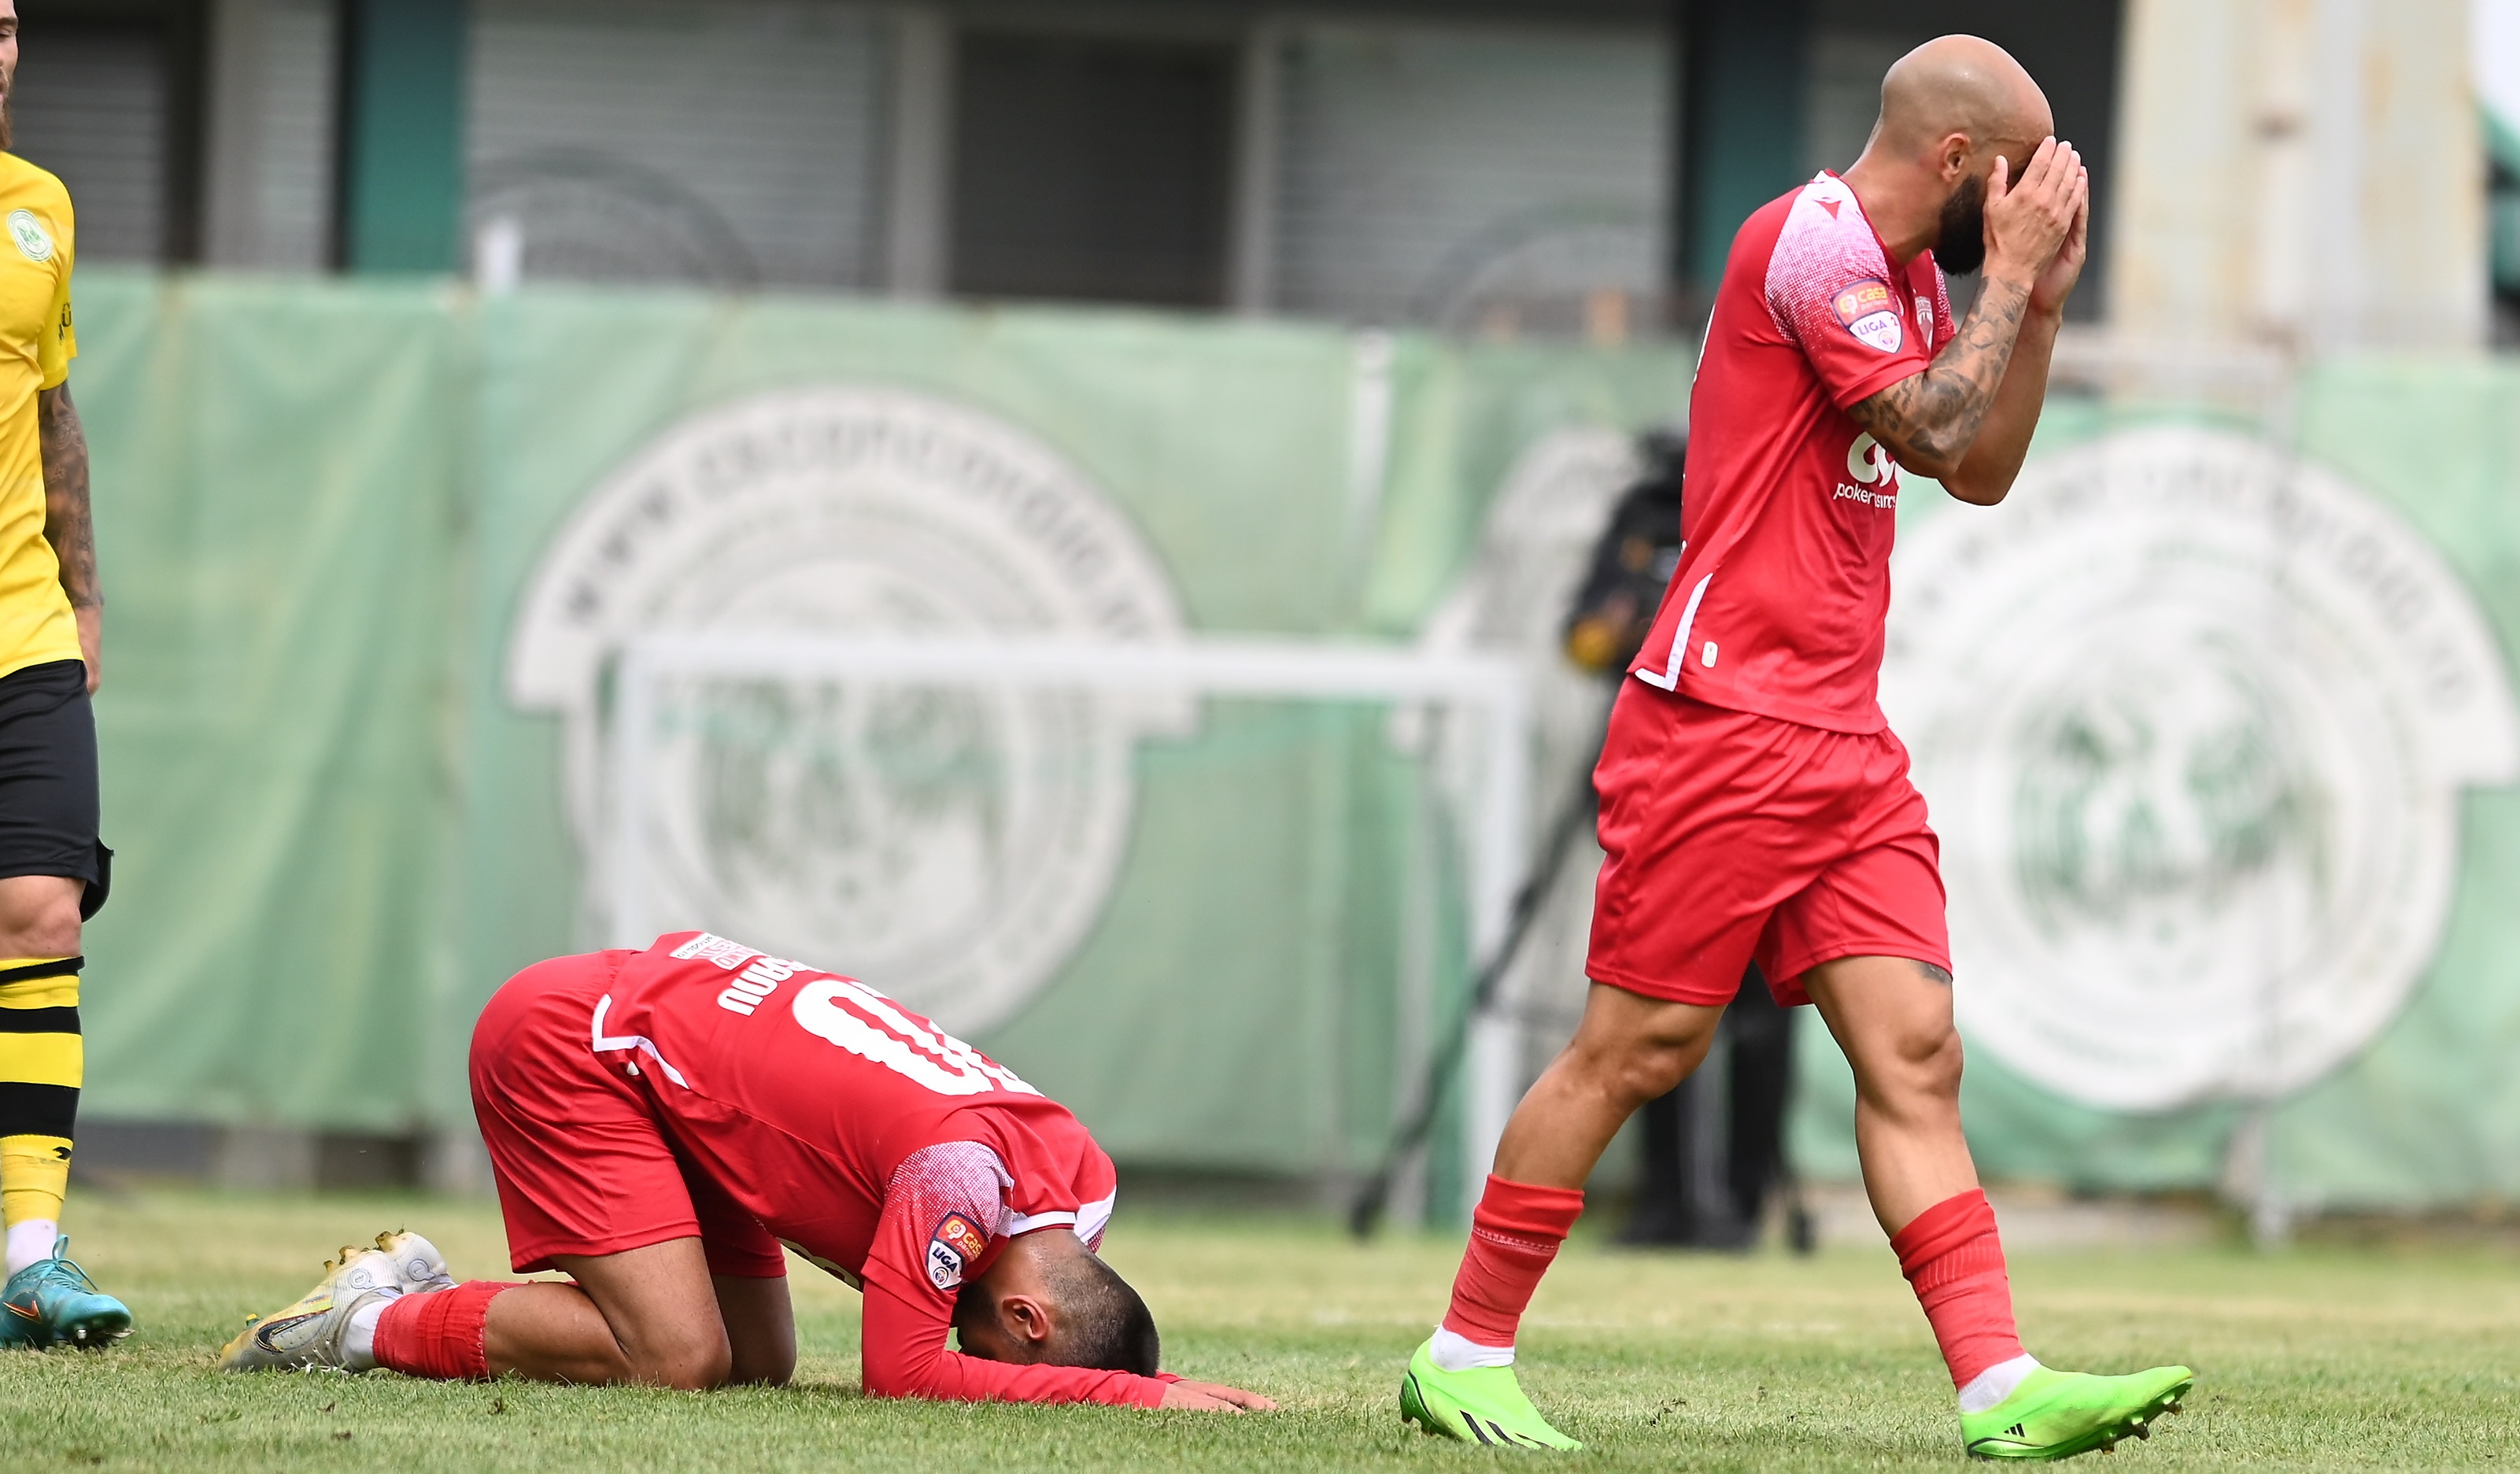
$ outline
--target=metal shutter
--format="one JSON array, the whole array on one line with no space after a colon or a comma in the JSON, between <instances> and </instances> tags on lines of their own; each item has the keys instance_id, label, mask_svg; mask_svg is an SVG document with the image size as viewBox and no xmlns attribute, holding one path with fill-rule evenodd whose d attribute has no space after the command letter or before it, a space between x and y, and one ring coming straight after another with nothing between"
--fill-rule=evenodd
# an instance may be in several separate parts
<instances>
[{"instance_id":1,"label":"metal shutter","mask_svg":"<svg viewBox=\"0 0 2520 1474\"><path fill-rule=\"evenodd\" d=\"M472 29L468 149L472 228L502 217L521 228L526 276L862 287L875 278L888 25L878 15L806 0L714 0L705 4L620 0L476 0Z\"/></svg>"},{"instance_id":2,"label":"metal shutter","mask_svg":"<svg viewBox=\"0 0 2520 1474\"><path fill-rule=\"evenodd\" d=\"M211 105L205 122L203 261L231 268L313 270L331 261L337 33L333 0L222 0L217 9L207 89Z\"/></svg>"},{"instance_id":3,"label":"metal shutter","mask_svg":"<svg viewBox=\"0 0 2520 1474\"><path fill-rule=\"evenodd\" d=\"M333 7L325 0L283 0L270 6L265 21L259 137L262 153L255 175L259 265L312 270L327 264L331 256L335 156L335 85L337 35Z\"/></svg>"},{"instance_id":4,"label":"metal shutter","mask_svg":"<svg viewBox=\"0 0 2520 1474\"><path fill-rule=\"evenodd\" d=\"M169 182L167 149L168 88L160 39L153 29L51 28L27 36L12 103L15 119L14 153L61 176L72 198L77 261L158 262L166 253Z\"/></svg>"},{"instance_id":5,"label":"metal shutter","mask_svg":"<svg viewBox=\"0 0 2520 1474\"><path fill-rule=\"evenodd\" d=\"M1280 43L1279 183L1274 199L1274 307L1367 321L1528 331L1570 325L1603 291L1646 305L1663 285L1669 174L1669 47L1660 33L1322 25L1294 30Z\"/></svg>"}]
</instances>

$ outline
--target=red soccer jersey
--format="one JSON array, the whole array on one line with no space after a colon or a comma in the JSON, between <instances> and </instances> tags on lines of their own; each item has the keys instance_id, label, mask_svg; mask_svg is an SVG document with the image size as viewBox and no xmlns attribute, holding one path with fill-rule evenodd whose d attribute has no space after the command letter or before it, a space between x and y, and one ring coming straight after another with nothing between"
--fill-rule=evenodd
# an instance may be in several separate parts
<instances>
[{"instance_id":1,"label":"red soccer jersey","mask_svg":"<svg viewBox=\"0 0 2520 1474\"><path fill-rule=\"evenodd\" d=\"M1692 388L1683 518L1684 554L1647 640L1630 670L1640 679L1716 705L1839 732L1870 733L1886 726L1876 699L1901 469L1845 409L1895 381L1923 371L1956 331L1941 272L1927 250L1898 270L1849 187L1825 172L1754 213L1734 238Z\"/></svg>"},{"instance_id":2,"label":"red soccer jersey","mask_svg":"<svg viewBox=\"0 0 2520 1474\"><path fill-rule=\"evenodd\" d=\"M864 1385L877 1395L1157 1406L1164 1381L1121 1372L988 1362L945 1349L957 1288L987 1269L1012 1236L1063 1226L1097 1248L1116 1193L1113 1164L1070 1112L934 1024L856 981L767 956L706 933L670 933L644 953L611 953L618 969L588 983L592 1043L598 1057L638 1075L675 1150L732 1204L697 1203L714 1272L782 1273L778 1240L863 1289Z\"/></svg>"}]
</instances>

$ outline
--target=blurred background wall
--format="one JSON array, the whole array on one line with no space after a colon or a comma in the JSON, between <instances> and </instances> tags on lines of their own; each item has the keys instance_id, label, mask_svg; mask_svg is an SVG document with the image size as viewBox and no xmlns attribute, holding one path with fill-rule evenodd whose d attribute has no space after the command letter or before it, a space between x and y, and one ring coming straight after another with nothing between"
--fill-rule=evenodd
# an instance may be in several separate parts
<instances>
[{"instance_id":1,"label":"blurred background wall","mask_svg":"<svg viewBox=\"0 0 2520 1474\"><path fill-rule=\"evenodd\" d=\"M571 513L682 427L750 396L832 382L916 389L1037 436L1141 528L1195 630L1325 634L1516 648L1542 683L1541 791L1581 768L1599 692L1554 664L1558 607L1642 428L1681 425L1696 327L1738 220L1799 179L1860 153L1887 64L1935 33L1976 30L2019 55L2092 165L2099 215L2042 456L2171 415L2316 454L2447 557L2505 649L2513 639L2512 369L2483 350L2520 339L2520 23L2507 0L2097 0L2026 7L1986 0L1381 0L1289 10L1230 0L858 6L812 0L27 0L17 148L66 178L79 208L83 361L114 605L107 782L130 875L98 929L95 1114L127 1122L126 1159L295 1183L472 1171L453 1072L464 1020L508 967L598 940L560 717L506 685L526 577ZM1989 1058L1972 1082L2003 1171L2091 1186L2248 1191L2282 1130L2346 1145L2292 1172L2304 1201L2445 1203L2520 1192L2520 1154L2483 1113L2403 1082L2497 1079L2520 1037L2520 951L2491 925L2499 852L2471 806L2455 905L2389 1039L2319 1077L2331 1094L2284 1118L2263 1094L2103 1111ZM1463 973L1457 919L1423 911L1408 928L1315 918L1347 951L1308 961L1312 1035L1243 1029L1245 1075L1316 1113L1272 1135L1273 1111L1203 1160L1189 1122L1091 1059L1057 1084L1150 1164L1333 1176L1356 1169ZM1578 1001L1585 878L1576 866L1508 989L1526 1073L1554 1046ZM1383 792L1363 852L1407 853L1423 816L1356 733L1304 729L1313 794ZM1809 1163L1845 1172L1839 1086L1822 1050L1797 1134ZM330 1064L274 1080L256 1050L320 1001ZM1355 1058L1310 1076L1346 1007L1372 1017ZM1039 1005L1086 1031L1093 1000L1058 982ZM1200 960L1152 951L1147 977ZM2335 1114L2388 1129L2335 1137Z\"/></svg>"}]
</instances>

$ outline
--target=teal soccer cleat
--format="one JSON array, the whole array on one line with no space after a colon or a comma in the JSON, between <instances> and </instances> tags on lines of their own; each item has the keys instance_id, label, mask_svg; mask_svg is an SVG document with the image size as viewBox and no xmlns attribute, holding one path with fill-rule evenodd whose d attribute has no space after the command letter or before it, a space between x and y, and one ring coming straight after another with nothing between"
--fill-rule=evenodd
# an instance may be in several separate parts
<instances>
[{"instance_id":1,"label":"teal soccer cleat","mask_svg":"<svg viewBox=\"0 0 2520 1474\"><path fill-rule=\"evenodd\" d=\"M13 1274L0 1292L0 1331L7 1346L40 1349L65 1344L95 1350L130 1334L132 1314L120 1301L100 1291L83 1268L67 1257L68 1236L57 1239L53 1254Z\"/></svg>"}]
</instances>

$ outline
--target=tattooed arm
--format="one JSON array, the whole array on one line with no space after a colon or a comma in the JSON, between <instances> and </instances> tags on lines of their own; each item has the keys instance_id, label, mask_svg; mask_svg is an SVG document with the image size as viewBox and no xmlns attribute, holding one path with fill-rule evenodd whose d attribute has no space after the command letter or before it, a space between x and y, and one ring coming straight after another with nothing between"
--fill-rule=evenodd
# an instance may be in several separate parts
<instances>
[{"instance_id":1,"label":"tattooed arm","mask_svg":"<svg viewBox=\"0 0 2520 1474\"><path fill-rule=\"evenodd\" d=\"M74 612L91 693L101 683L102 594L98 574L91 514L87 443L67 382L37 393L37 414L46 499L45 534L59 561L61 581Z\"/></svg>"},{"instance_id":2,"label":"tattooed arm","mask_svg":"<svg viewBox=\"0 0 2520 1474\"><path fill-rule=\"evenodd\" d=\"M2064 300L2080 271L2088 212L2088 177L2072 149L2051 141L2042 146L2015 188L2003 190L2004 162L1999 157L1987 206L1988 258L1984 288L1961 330L1925 371L1892 384L1849 408L1849 413L1910 471L1936 478L1956 497L1985 506L2002 501L2017 473L2044 398L2048 366Z\"/></svg>"}]
</instances>

